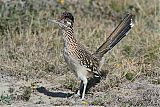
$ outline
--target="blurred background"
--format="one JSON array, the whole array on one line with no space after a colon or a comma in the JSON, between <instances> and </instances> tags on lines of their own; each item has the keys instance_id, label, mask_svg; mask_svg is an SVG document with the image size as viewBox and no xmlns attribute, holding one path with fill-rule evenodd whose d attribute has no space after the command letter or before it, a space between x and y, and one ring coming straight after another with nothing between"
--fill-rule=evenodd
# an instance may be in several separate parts
<instances>
[{"instance_id":1,"label":"blurred background","mask_svg":"<svg viewBox=\"0 0 160 107\"><path fill-rule=\"evenodd\" d=\"M48 23L47 19L56 19L62 12L67 11L71 12L75 16L74 31L76 38L92 52L93 52L105 41L127 12L132 12L135 16L135 25L129 34L116 46L106 55L106 61L103 67L103 69L109 72L106 79L102 80L103 82L92 88L90 92L104 92L108 95L100 97L96 97L94 102L92 94L88 99L92 100L87 104L100 105L115 104L117 103L121 106L128 104L134 106L144 105L151 106L154 104L160 104L159 98L159 94L153 98L149 97L143 97L151 92L159 93L159 88L158 87L160 83L160 0L0 0L0 71L8 72L13 75L26 81L34 79L40 79L44 78L52 83L56 77L60 77L56 82L60 84L61 89L67 89L74 92L78 87L79 82L76 78L70 71L64 61L62 53L63 46L63 42L61 38L59 29L56 25ZM131 83L134 87L138 87L137 82L143 84L144 90L139 91L131 86L130 90L127 90L128 94L125 93L124 87ZM150 91L146 91L148 88L145 84L150 84L154 87L149 87ZM117 94L113 96L106 96L114 93ZM120 95L118 90L122 90L123 90ZM146 93L141 96L142 92L146 92ZM74 104L73 102L69 102L70 104ZM123 100L117 100L117 98L121 99Z\"/></svg>"}]
</instances>

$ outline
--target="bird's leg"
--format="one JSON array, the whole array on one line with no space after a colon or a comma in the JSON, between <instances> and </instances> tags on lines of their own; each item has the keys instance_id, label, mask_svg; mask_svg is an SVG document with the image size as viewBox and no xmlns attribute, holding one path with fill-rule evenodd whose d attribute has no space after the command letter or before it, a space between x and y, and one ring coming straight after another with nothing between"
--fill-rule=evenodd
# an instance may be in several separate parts
<instances>
[{"instance_id":1,"label":"bird's leg","mask_svg":"<svg viewBox=\"0 0 160 107\"><path fill-rule=\"evenodd\" d=\"M81 80L80 86L78 92L77 90L77 95L80 96L80 92L83 86L83 81Z\"/></svg>"},{"instance_id":2,"label":"bird's leg","mask_svg":"<svg viewBox=\"0 0 160 107\"><path fill-rule=\"evenodd\" d=\"M82 100L84 99L84 98L87 85L87 78L84 78L83 81L84 87L83 87Z\"/></svg>"}]
</instances>

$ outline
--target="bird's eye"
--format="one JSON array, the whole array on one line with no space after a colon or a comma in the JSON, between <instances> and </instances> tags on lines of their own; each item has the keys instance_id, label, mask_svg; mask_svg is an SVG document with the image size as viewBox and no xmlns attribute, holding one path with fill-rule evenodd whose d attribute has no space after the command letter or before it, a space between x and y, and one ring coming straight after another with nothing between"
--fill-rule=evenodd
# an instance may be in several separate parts
<instances>
[{"instance_id":1,"label":"bird's eye","mask_svg":"<svg viewBox=\"0 0 160 107\"><path fill-rule=\"evenodd\" d=\"M65 21L64 19L64 23L67 23L66 19Z\"/></svg>"}]
</instances>

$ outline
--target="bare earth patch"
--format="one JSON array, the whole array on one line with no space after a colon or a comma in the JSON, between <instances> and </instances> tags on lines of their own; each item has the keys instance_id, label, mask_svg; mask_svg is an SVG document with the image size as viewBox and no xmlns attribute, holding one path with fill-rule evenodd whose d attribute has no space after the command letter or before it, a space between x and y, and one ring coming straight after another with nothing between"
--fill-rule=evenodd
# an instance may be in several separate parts
<instances>
[{"instance_id":1,"label":"bare earth patch","mask_svg":"<svg viewBox=\"0 0 160 107\"><path fill-rule=\"evenodd\" d=\"M59 82L51 82L44 79L45 78L37 79L35 80L37 81L41 81L41 83L37 83L39 88L35 89L31 85L31 84L36 81L32 79L30 79L27 81L18 78L8 73L1 70L0 73L0 92L1 98L0 105L2 106L11 105L9 106L24 107L29 107L27 106L34 107L40 107L47 106L49 107L55 105L53 106L68 105L91 105L112 106L121 106L125 105L140 106L153 106L157 107L160 106L160 85L158 85L150 84L147 80L143 79L140 78L133 82L126 81L121 83L118 87L109 88L106 92L97 92L91 93L90 92L85 96L87 97L85 101L81 101L79 98L75 98L74 96L74 92L71 91L62 87ZM28 93L27 92L27 88L29 88ZM28 95L28 99L27 101L27 97ZM94 86L93 89L95 88Z\"/></svg>"}]
</instances>

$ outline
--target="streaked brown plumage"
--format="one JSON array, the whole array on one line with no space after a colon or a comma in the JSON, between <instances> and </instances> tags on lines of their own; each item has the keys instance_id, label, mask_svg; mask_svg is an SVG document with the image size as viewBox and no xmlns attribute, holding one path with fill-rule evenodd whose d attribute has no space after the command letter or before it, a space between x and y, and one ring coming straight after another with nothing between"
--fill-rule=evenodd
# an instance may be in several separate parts
<instances>
[{"instance_id":1,"label":"streaked brown plumage","mask_svg":"<svg viewBox=\"0 0 160 107\"><path fill-rule=\"evenodd\" d=\"M92 54L91 52L90 52L81 44L75 39L73 29L74 18L71 13L67 12L63 12L59 19L60 20L49 20L51 21L58 24L60 27L61 28L64 42L64 58L68 65L75 74L81 81L81 83L79 91L78 90L77 94L80 95L80 89L83 87L82 99L84 99L86 89L88 81L87 79L92 77L95 76L96 78L100 78L101 76L101 67L103 64L102 58L104 54L108 52L110 50L124 37L125 37L133 25L132 21L133 15L131 14L127 14L124 18L116 28L102 45L98 48L96 52ZM84 84L84 88L83 86Z\"/></svg>"}]
</instances>

